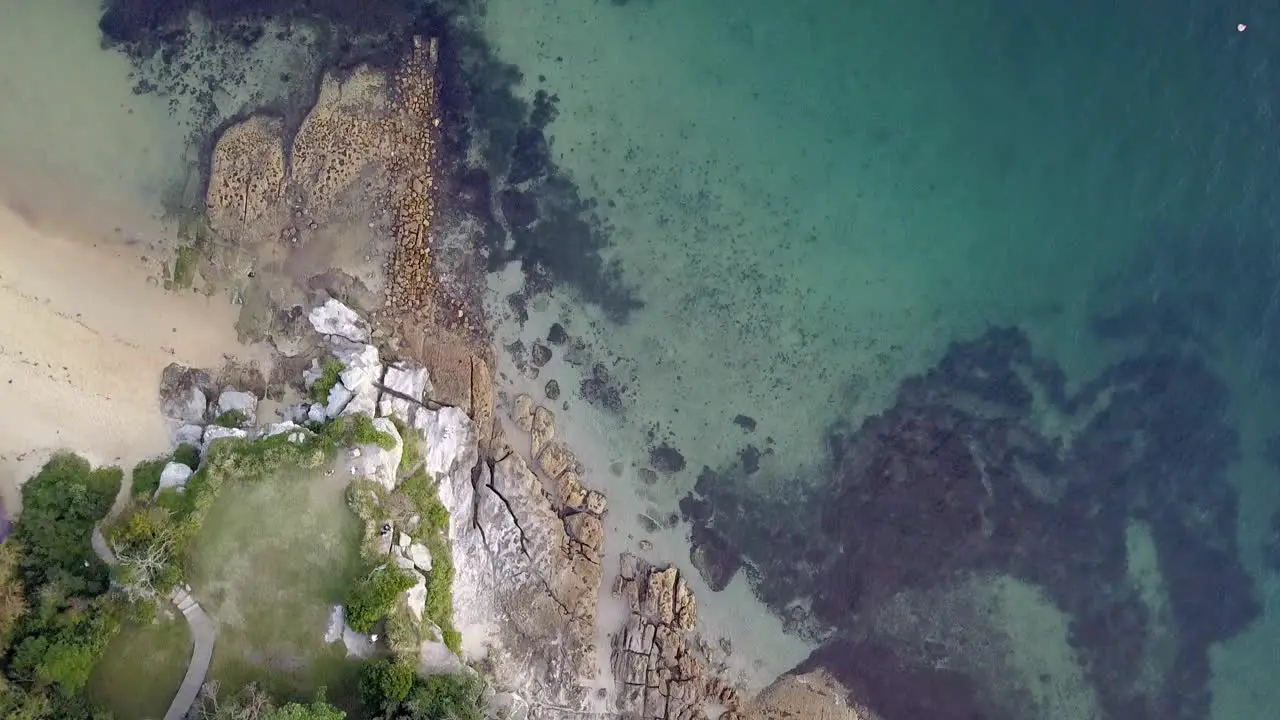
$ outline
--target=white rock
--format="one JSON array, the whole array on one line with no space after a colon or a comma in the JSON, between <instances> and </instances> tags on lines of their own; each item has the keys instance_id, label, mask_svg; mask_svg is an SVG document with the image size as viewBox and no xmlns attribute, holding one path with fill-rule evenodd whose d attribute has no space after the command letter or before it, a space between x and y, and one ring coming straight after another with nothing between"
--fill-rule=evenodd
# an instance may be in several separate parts
<instances>
[{"instance_id":1,"label":"white rock","mask_svg":"<svg viewBox=\"0 0 1280 720\"><path fill-rule=\"evenodd\" d=\"M386 418L377 418L372 421L377 430L388 435L394 439L393 449L385 449L375 444L360 445L361 452L360 457L349 460L353 476L365 478L377 483L388 490L394 490L397 480L397 473L403 451L403 443L397 430L392 422Z\"/></svg>"},{"instance_id":2,"label":"white rock","mask_svg":"<svg viewBox=\"0 0 1280 720\"><path fill-rule=\"evenodd\" d=\"M358 342L368 341L369 335L368 324L354 311L339 301L331 298L322 305L311 310L308 317L314 329L319 333L325 335L337 335Z\"/></svg>"},{"instance_id":3,"label":"white rock","mask_svg":"<svg viewBox=\"0 0 1280 720\"><path fill-rule=\"evenodd\" d=\"M416 567L410 558L397 554L392 556L394 564L399 568L406 571L412 571L416 572Z\"/></svg>"},{"instance_id":4,"label":"white rock","mask_svg":"<svg viewBox=\"0 0 1280 720\"><path fill-rule=\"evenodd\" d=\"M184 464L174 462L170 462L163 469L160 476L159 485L159 490L163 490L169 488L179 488L184 487L194 473L193 469Z\"/></svg>"},{"instance_id":5,"label":"white rock","mask_svg":"<svg viewBox=\"0 0 1280 720\"><path fill-rule=\"evenodd\" d=\"M494 693L487 704L487 708L495 713L496 717L500 717L506 720L527 720L530 710L529 703L517 694L506 692Z\"/></svg>"},{"instance_id":6,"label":"white rock","mask_svg":"<svg viewBox=\"0 0 1280 720\"><path fill-rule=\"evenodd\" d=\"M269 424L262 429L261 433L261 437L271 437L287 433L303 433L303 439L307 435L311 434L309 430L302 428L293 421L287 420L282 422ZM292 437L288 438L290 442L295 442Z\"/></svg>"},{"instance_id":7,"label":"white rock","mask_svg":"<svg viewBox=\"0 0 1280 720\"><path fill-rule=\"evenodd\" d=\"M412 541L409 535L403 532L399 532L397 538L397 544L401 549L409 547Z\"/></svg>"},{"instance_id":8,"label":"white rock","mask_svg":"<svg viewBox=\"0 0 1280 720\"><path fill-rule=\"evenodd\" d=\"M470 485L470 470L478 460L478 448L474 424L464 411L456 407L446 407L437 411L423 410L416 414L413 425L423 436L424 462L426 471L441 478L459 473L458 479ZM441 481L442 488L446 483Z\"/></svg>"},{"instance_id":9,"label":"white rock","mask_svg":"<svg viewBox=\"0 0 1280 720\"><path fill-rule=\"evenodd\" d=\"M433 675L467 673L472 671L442 642L436 641L426 641L420 646L418 672L425 678Z\"/></svg>"},{"instance_id":10,"label":"white rock","mask_svg":"<svg viewBox=\"0 0 1280 720\"><path fill-rule=\"evenodd\" d=\"M416 620L421 621L425 613L426 593L426 579L422 574L415 571L409 570L409 571L415 579L415 585L406 591L406 602L409 610Z\"/></svg>"},{"instance_id":11,"label":"white rock","mask_svg":"<svg viewBox=\"0 0 1280 720\"><path fill-rule=\"evenodd\" d=\"M429 548L420 543L412 543L404 551L405 555L417 569L428 573L432 568L432 557Z\"/></svg>"},{"instance_id":12,"label":"white rock","mask_svg":"<svg viewBox=\"0 0 1280 720\"><path fill-rule=\"evenodd\" d=\"M291 444L301 444L306 441L308 437L311 433L303 428L299 430L291 433L287 439Z\"/></svg>"},{"instance_id":13,"label":"white rock","mask_svg":"<svg viewBox=\"0 0 1280 720\"><path fill-rule=\"evenodd\" d=\"M204 427L200 425L190 424L179 426L175 433L175 445L188 444L194 447L200 447L204 433Z\"/></svg>"},{"instance_id":14,"label":"white rock","mask_svg":"<svg viewBox=\"0 0 1280 720\"><path fill-rule=\"evenodd\" d=\"M324 643L334 643L343 639L345 624L345 610L343 604L336 604L331 609L328 622L324 636Z\"/></svg>"},{"instance_id":15,"label":"white rock","mask_svg":"<svg viewBox=\"0 0 1280 720\"><path fill-rule=\"evenodd\" d=\"M378 415L387 416L393 415L408 423L412 421L413 411L431 389L430 379L426 369L413 363L405 362L397 362L387 367L382 382L384 389L379 401Z\"/></svg>"},{"instance_id":16,"label":"white rock","mask_svg":"<svg viewBox=\"0 0 1280 720\"><path fill-rule=\"evenodd\" d=\"M248 432L239 428L229 428L213 425L209 425L205 429L200 450L202 455L206 454L211 444L215 441L224 438L232 437L241 438L248 438Z\"/></svg>"},{"instance_id":17,"label":"white rock","mask_svg":"<svg viewBox=\"0 0 1280 720\"><path fill-rule=\"evenodd\" d=\"M382 369L378 349L373 345L351 342L342 338L332 338L329 343L335 357L343 364L344 368L340 375L341 381L355 391L365 384L380 381Z\"/></svg>"},{"instance_id":18,"label":"white rock","mask_svg":"<svg viewBox=\"0 0 1280 720\"><path fill-rule=\"evenodd\" d=\"M344 408L340 414L345 415L363 414L372 417L376 415L376 401L380 391L375 385L369 384L356 392L350 401Z\"/></svg>"},{"instance_id":19,"label":"white rock","mask_svg":"<svg viewBox=\"0 0 1280 720\"><path fill-rule=\"evenodd\" d=\"M328 402L325 410L326 418L332 418L336 417L343 412L354 396L350 390L340 383L336 383L330 390L328 397Z\"/></svg>"},{"instance_id":20,"label":"white rock","mask_svg":"<svg viewBox=\"0 0 1280 720\"><path fill-rule=\"evenodd\" d=\"M329 417L327 411L327 405L324 403L315 403L309 407L307 415L307 421L314 423L324 423ZM332 392L329 397L332 399Z\"/></svg>"},{"instance_id":21,"label":"white rock","mask_svg":"<svg viewBox=\"0 0 1280 720\"><path fill-rule=\"evenodd\" d=\"M371 637L354 631L350 626L344 624L342 637L348 657L356 657L362 659L372 658L378 650L374 641Z\"/></svg>"},{"instance_id":22,"label":"white rock","mask_svg":"<svg viewBox=\"0 0 1280 720\"><path fill-rule=\"evenodd\" d=\"M251 426L256 423L256 414L258 399L253 394L232 389L226 389L219 396L217 404L217 415L237 410L245 416L247 425Z\"/></svg>"}]
</instances>

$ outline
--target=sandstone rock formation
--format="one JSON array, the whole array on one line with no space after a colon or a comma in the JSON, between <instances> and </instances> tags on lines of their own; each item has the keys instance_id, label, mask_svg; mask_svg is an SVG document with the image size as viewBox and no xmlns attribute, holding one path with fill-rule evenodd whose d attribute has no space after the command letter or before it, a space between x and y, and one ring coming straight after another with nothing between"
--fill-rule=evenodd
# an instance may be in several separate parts
<instances>
[{"instance_id":1,"label":"sandstone rock formation","mask_svg":"<svg viewBox=\"0 0 1280 720\"><path fill-rule=\"evenodd\" d=\"M744 705L741 715L747 720L883 720L868 709L851 703L848 690L823 669L802 673L788 673L777 680Z\"/></svg>"},{"instance_id":2,"label":"sandstone rock formation","mask_svg":"<svg viewBox=\"0 0 1280 720\"><path fill-rule=\"evenodd\" d=\"M383 296L387 313L408 315L416 319L457 318L456 307L441 313L432 290L437 283L430 258L436 135L439 124L436 82L437 46L434 40L417 39L398 67L388 73L364 65L346 74L330 73L323 77L316 103L287 143L287 130L278 119L257 115L226 129L215 144L205 198L210 229L220 238L257 246L260 255L286 260L331 222L344 222L373 208L387 213L389 241L385 246L375 241L373 250L385 260L386 285L371 289ZM347 336L359 343L369 338Z\"/></svg>"},{"instance_id":3,"label":"sandstone rock formation","mask_svg":"<svg viewBox=\"0 0 1280 720\"><path fill-rule=\"evenodd\" d=\"M696 609L693 595L675 567L657 568L630 554L624 554L613 592L627 601L629 615L626 627L614 636L612 652L614 678L619 687L617 708L629 717L666 720L692 720L707 717L703 706L709 701L725 709L724 720L737 719L740 702L737 692L709 673L707 660L696 639Z\"/></svg>"}]
</instances>

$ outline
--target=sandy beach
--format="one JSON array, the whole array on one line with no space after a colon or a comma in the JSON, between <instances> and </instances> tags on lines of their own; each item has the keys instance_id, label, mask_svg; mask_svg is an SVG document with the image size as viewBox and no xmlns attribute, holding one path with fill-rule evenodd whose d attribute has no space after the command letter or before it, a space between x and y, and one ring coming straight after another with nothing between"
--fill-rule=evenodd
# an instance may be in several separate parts
<instances>
[{"instance_id":1,"label":"sandy beach","mask_svg":"<svg viewBox=\"0 0 1280 720\"><path fill-rule=\"evenodd\" d=\"M125 465L169 449L170 440L164 419L157 410L159 378L165 365L175 361L195 366L218 366L223 355L239 347L233 327L236 308L223 298L165 291L143 259L143 248L110 237L83 237L43 227L38 219L22 216L0 205L0 330L0 405L6 409L0 427L0 492L10 515L17 511L19 486L49 452L63 448L74 449L94 462Z\"/></svg>"}]
</instances>

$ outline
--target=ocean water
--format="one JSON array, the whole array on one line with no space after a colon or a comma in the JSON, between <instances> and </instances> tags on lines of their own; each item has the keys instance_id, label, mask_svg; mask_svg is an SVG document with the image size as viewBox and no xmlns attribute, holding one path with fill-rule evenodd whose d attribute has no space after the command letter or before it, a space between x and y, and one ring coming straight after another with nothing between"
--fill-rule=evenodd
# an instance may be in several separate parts
<instances>
[{"instance_id":1,"label":"ocean water","mask_svg":"<svg viewBox=\"0 0 1280 720\"><path fill-rule=\"evenodd\" d=\"M683 566L698 592L708 632L731 640L734 671L754 685L806 660L867 677L873 696L923 694L943 671L988 680L994 667L1019 680L990 693L1011 708L1038 707L1045 717L1265 718L1280 701L1272 678L1280 671L1280 560L1276 326L1280 316L1274 99L1280 14L1258 3L1058 3L798 0L788 3L645 0L426 2L431 26L458 36L445 51L471 139L464 165L488 178L493 225L479 242L491 256L492 309L506 391L527 391L559 413L560 426L611 500L609 553L628 549ZM213 61L242 53L214 34L193 64L216 98L191 101L171 86L136 89L137 58L99 45L95 1L0 2L0 178L33 196L67 203L67 187L124 194L145 208L190 198L201 133L240 111L304 97L323 42L258 39L234 69ZM292 3L188 3L252 23L286 23ZM973 617L956 607L982 608L1005 655L988 663L980 641L940 631ZM870 646L901 659L900 673L870 674L861 654ZM337 2L315 4L332 32L353 23ZM948 717L880 699L890 717Z\"/></svg>"}]
</instances>

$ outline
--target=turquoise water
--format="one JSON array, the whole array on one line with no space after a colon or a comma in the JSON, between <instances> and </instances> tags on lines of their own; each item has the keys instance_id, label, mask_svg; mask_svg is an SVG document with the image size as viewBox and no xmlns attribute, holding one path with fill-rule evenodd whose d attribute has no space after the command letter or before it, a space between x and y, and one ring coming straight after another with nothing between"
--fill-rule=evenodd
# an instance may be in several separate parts
<instances>
[{"instance_id":1,"label":"turquoise water","mask_svg":"<svg viewBox=\"0 0 1280 720\"><path fill-rule=\"evenodd\" d=\"M514 246L512 266L496 262L491 284L497 340L521 350L503 356L510 387L545 398L548 379L562 388L554 403L567 435L597 449L580 449L595 484L611 492L611 551L653 541L656 554L690 569L715 630L733 636L744 666L770 677L826 642L819 660L837 667L829 632L865 633L913 646L938 628L890 621L906 606L938 608L947 597L998 609L1009 654L1030 682L1000 698L1029 695L1043 717L1265 717L1280 700L1268 679L1280 669L1280 592L1270 548L1280 495L1267 441L1279 431L1275 328L1280 310L1272 65L1280 14L1244 3L1058 3L798 0L794 2L493 0L434 3L436 28L462 24L480 33L462 54L512 64L525 80L514 88L468 69L451 78L531 101L544 90L556 111L545 127L552 172L592 207L594 235L549 219L551 183L508 175L498 128L529 121L502 103L477 103L469 120L497 196L513 189L539 199L537 253L512 230L490 247ZM1086 618L1052 584L989 559L963 568L1017 579L960 586L952 575L888 587L897 599L873 598L841 615L808 572L834 572L815 506L837 507L874 474L839 463L868 418L903 407L901 384L939 365L953 342L973 341L993 326L1017 326L1042 364L1061 366L1066 399L1108 377L1092 411L1063 409L1041 396L1018 418L1028 437L1056 439L1061 462L1035 481L1084 488L1104 471L1071 448L1091 445L1107 406L1128 408L1106 431L1133 443L1110 484L1146 490L1096 531L1100 561L1081 570L1078 588L1129 588L1148 617L1141 662L1111 668L1136 704L1104 699L1077 645ZM5 0L0 94L21 99L0 109L0 162L48 180L69 177L149 207L189 195L190 133L209 127L209 107L136 93L125 55L97 47L95 2L60 0L36 10ZM262 61L224 75L215 116L299 93L281 86L279 67L310 67L311 45L286 62L287 49L254 45ZM1202 546L1171 539L1174 526L1192 528L1222 555L1207 565L1241 569L1239 586L1210 574L1196 595L1172 558L1192 568ZM1184 607L1218 617L1187 598L1216 595L1239 615L1192 634ZM891 508L868 502L845 555L898 520ZM1111 368L1121 361L1165 373L1156 356L1187 360L1159 378L1186 391L1157 390ZM950 396L928 408L955 407L985 423L1006 398L976 406ZM1204 483L1161 485L1153 475L1192 467ZM551 282L533 290L516 265L541 261ZM773 557L759 548L789 538L807 559ZM552 348L552 359L535 372L527 351L536 342ZM946 537L942 510L936 524L911 525L912 535ZM724 560L719 570L689 556L692 542ZM903 518L939 497L905 494ZM493 203L506 232L515 224L515 206ZM90 124L65 119L95 114L72 101L106 109ZM668 532L649 526L673 512L682 517ZM1009 477L983 474L992 498ZM48 48L59 27L68 27L62 51ZM962 668L977 677L992 669L974 659ZM904 540L885 552L929 552ZM260 4L277 21L290 3ZM1034 485L1024 464L1011 489ZM787 630L786 649L760 646ZM783 598L777 585L814 591ZM241 5L210 5L234 16ZM982 456L994 469L1009 458Z\"/></svg>"}]
</instances>

